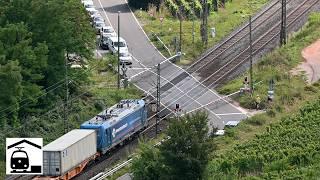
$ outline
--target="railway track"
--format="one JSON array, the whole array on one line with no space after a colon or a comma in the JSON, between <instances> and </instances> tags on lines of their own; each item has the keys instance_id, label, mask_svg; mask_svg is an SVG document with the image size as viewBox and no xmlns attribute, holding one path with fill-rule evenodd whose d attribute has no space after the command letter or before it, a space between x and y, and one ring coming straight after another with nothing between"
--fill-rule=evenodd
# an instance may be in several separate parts
<instances>
[{"instance_id":1,"label":"railway track","mask_svg":"<svg viewBox=\"0 0 320 180\"><path fill-rule=\"evenodd\" d=\"M207 72L206 78L200 82L193 85L193 88L189 89L186 93L194 94L195 99L199 99L203 95L204 91L198 91L196 87L204 86L203 83L209 87L216 87L219 83L224 81L227 75L231 74L239 66L245 64L249 57L249 48L247 48L241 52L235 57L229 61L213 73ZM311 8L315 6L320 0L305 0L293 9L287 16L287 26L290 30L294 24L298 20L304 17L305 14L309 12ZM253 51L255 53L257 53L272 42L279 35L280 29L280 21L274 25L254 42ZM179 82L184 77L186 73L181 73L180 75L174 78L171 82ZM182 95L178 95L172 99L172 104L184 96ZM188 101L180 106L186 107L192 103ZM171 83L166 83L169 84Z\"/></svg>"},{"instance_id":2,"label":"railway track","mask_svg":"<svg viewBox=\"0 0 320 180\"><path fill-rule=\"evenodd\" d=\"M90 178L91 177L93 177L102 172L105 172L106 167L109 167L121 160L123 161L123 157L128 157L128 155L132 154L137 147L139 142L138 137L143 136L145 140L146 139L151 139L155 137L155 118L154 120L155 115L153 115L149 118L152 118L148 127L148 128L143 131L125 142L123 146L119 146L115 149L112 150L107 154L103 156L99 159L97 161L93 162L80 174L73 179L78 180L86 180ZM167 121L163 121L166 118L162 118L162 121L160 121L158 125L160 130L161 129L165 129L167 125Z\"/></svg>"},{"instance_id":3,"label":"railway track","mask_svg":"<svg viewBox=\"0 0 320 180\"><path fill-rule=\"evenodd\" d=\"M8 175L10 176L6 176L5 179L6 180L30 180L34 177L36 176L30 175Z\"/></svg>"},{"instance_id":4,"label":"railway track","mask_svg":"<svg viewBox=\"0 0 320 180\"><path fill-rule=\"evenodd\" d=\"M235 33L229 37L219 45L211 50L188 67L187 70L189 73L193 73L200 72L201 69L207 70L207 66L217 61L219 61L219 57L229 49L237 43L239 42L248 36L249 32L249 23L246 23L246 25L242 27ZM252 19L252 31L256 30L263 25L266 20L278 14L281 7L278 1L274 1L273 3L264 10L258 15ZM288 4L292 1L288 1L287 4Z\"/></svg>"},{"instance_id":5,"label":"railway track","mask_svg":"<svg viewBox=\"0 0 320 180\"><path fill-rule=\"evenodd\" d=\"M219 85L219 83L223 81L227 75L228 75L238 67L249 60L250 56L250 48L248 47L240 53L225 64L213 73L210 73L209 69L202 73L204 77L208 77L203 80L204 84L210 87L215 87ZM264 46L265 47L278 37L279 37L280 33L280 21L274 25L274 26L253 42L253 54L256 54L263 50ZM311 8L319 2L319 0L304 0L300 5L287 15L287 28L290 28L295 22L301 18L307 13L308 13Z\"/></svg>"},{"instance_id":6,"label":"railway track","mask_svg":"<svg viewBox=\"0 0 320 180\"><path fill-rule=\"evenodd\" d=\"M193 86L198 86L194 88L201 86L205 87L201 81L205 78L211 75L210 73L217 71L222 66L235 56L240 53L247 47L241 44L248 44L246 36L247 37L249 33L248 23L247 23L239 29L234 33L220 44L207 52L207 53L184 70L186 71L179 74L174 73L166 79L170 79L175 76L172 80L161 87L161 91L166 91L183 80L190 76L187 74L190 74L199 80L200 84L198 83L194 83ZM266 30L265 26L279 21L280 15L279 11L281 8L279 1L272 1L264 10L256 15L252 20L253 32L256 32L253 37L262 35ZM287 0L287 6L292 3L298 0ZM288 8L289 12L292 8ZM200 80L198 79L200 74ZM195 88L193 91L197 91Z\"/></svg>"}]
</instances>

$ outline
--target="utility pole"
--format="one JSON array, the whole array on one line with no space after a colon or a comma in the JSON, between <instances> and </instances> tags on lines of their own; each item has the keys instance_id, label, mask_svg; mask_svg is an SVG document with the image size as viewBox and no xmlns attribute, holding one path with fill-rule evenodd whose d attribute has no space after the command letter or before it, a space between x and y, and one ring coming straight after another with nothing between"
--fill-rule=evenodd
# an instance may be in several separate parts
<instances>
[{"instance_id":1,"label":"utility pole","mask_svg":"<svg viewBox=\"0 0 320 180\"><path fill-rule=\"evenodd\" d=\"M195 39L195 8L194 10L195 6L194 8L195 4L195 1L193 1L192 8L192 14L193 12L192 21L192 39L193 48L194 50L194 45L195 41L194 43Z\"/></svg>"},{"instance_id":2,"label":"utility pole","mask_svg":"<svg viewBox=\"0 0 320 180\"><path fill-rule=\"evenodd\" d=\"M68 88L68 65L69 55L67 52L67 57L65 59L65 93L66 93L65 97L64 114L64 132L67 133L69 129L68 120L68 93L69 95Z\"/></svg>"},{"instance_id":3,"label":"utility pole","mask_svg":"<svg viewBox=\"0 0 320 180\"><path fill-rule=\"evenodd\" d=\"M281 0L281 11L282 9L281 16L281 23L280 38L280 44L281 46L285 45L287 40L286 29L286 0Z\"/></svg>"},{"instance_id":4,"label":"utility pole","mask_svg":"<svg viewBox=\"0 0 320 180\"><path fill-rule=\"evenodd\" d=\"M249 19L249 33L250 49L250 84L251 94L253 94L253 61L252 63L253 59L253 55L252 40L252 19L250 14Z\"/></svg>"},{"instance_id":5,"label":"utility pole","mask_svg":"<svg viewBox=\"0 0 320 180\"><path fill-rule=\"evenodd\" d=\"M118 11L118 53L117 51L118 57L118 65L117 63L118 67L118 89L120 89L120 45L119 47L120 39L120 11Z\"/></svg>"},{"instance_id":6,"label":"utility pole","mask_svg":"<svg viewBox=\"0 0 320 180\"><path fill-rule=\"evenodd\" d=\"M207 46L208 40L207 26L208 10L208 5L207 0L202 0L202 8L203 10L201 14L202 14L202 15L201 19L202 18L200 30L203 43Z\"/></svg>"},{"instance_id":7,"label":"utility pole","mask_svg":"<svg viewBox=\"0 0 320 180\"><path fill-rule=\"evenodd\" d=\"M179 35L180 33L179 42L179 52L182 52L182 11L180 7L179 17L180 27L180 32Z\"/></svg>"},{"instance_id":8,"label":"utility pole","mask_svg":"<svg viewBox=\"0 0 320 180\"><path fill-rule=\"evenodd\" d=\"M159 115L160 111L160 62L157 66L157 103L156 101L157 105L157 109L156 122L156 136L157 138L158 128L158 123L160 119L160 113Z\"/></svg>"}]
</instances>

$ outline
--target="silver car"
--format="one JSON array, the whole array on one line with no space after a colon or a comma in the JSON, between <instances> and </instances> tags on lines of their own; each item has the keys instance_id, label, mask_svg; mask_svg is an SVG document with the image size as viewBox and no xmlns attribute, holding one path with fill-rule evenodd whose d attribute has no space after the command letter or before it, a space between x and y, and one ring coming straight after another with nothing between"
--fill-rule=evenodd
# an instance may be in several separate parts
<instances>
[{"instance_id":1,"label":"silver car","mask_svg":"<svg viewBox=\"0 0 320 180\"><path fill-rule=\"evenodd\" d=\"M120 54L119 58L120 60L120 65L124 64L127 65L131 66L132 64L132 58L129 52L127 51L125 51L121 52L121 50L119 54Z\"/></svg>"},{"instance_id":2,"label":"silver car","mask_svg":"<svg viewBox=\"0 0 320 180\"><path fill-rule=\"evenodd\" d=\"M96 31L97 34L100 34L102 27L106 25L105 24L103 21L99 21L94 23L94 27Z\"/></svg>"},{"instance_id":3,"label":"silver car","mask_svg":"<svg viewBox=\"0 0 320 180\"><path fill-rule=\"evenodd\" d=\"M101 30L101 36L104 37L113 37L117 36L117 35L114 30L111 26L104 26Z\"/></svg>"}]
</instances>

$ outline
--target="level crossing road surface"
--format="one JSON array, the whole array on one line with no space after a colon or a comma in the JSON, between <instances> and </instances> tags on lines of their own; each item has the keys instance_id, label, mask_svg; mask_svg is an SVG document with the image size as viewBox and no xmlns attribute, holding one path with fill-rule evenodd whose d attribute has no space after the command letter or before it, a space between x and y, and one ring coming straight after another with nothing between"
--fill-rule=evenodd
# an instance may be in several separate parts
<instances>
[{"instance_id":1,"label":"level crossing road surface","mask_svg":"<svg viewBox=\"0 0 320 180\"><path fill-rule=\"evenodd\" d=\"M197 108L199 108L211 102L216 101L221 98L215 91L208 88L202 84L194 77L181 68L169 61L165 61L165 59L150 42L136 18L135 18L125 0L94 0L95 7L105 19L107 25L111 25L117 33L118 21L118 11L120 11L120 36L125 39L129 47L129 51L132 55L134 60L132 67L128 69L127 74L131 82L136 85L139 89L143 90L146 94L156 96L156 90L157 75L155 66L159 63L161 63L161 81L161 101L162 105L172 110L174 109L176 104L179 104L183 112L187 112ZM245 113L240 109L227 102L222 100L223 103L213 103L202 108L208 112L210 121L210 125L223 129L225 123L229 121L239 121L247 117Z\"/></svg>"}]
</instances>

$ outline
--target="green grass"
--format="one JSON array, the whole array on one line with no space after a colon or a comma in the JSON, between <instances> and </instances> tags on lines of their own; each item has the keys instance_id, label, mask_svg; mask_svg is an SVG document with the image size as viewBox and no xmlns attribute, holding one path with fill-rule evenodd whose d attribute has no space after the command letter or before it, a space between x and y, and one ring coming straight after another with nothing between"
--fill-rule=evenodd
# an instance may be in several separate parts
<instances>
[{"instance_id":1,"label":"green grass","mask_svg":"<svg viewBox=\"0 0 320 180\"><path fill-rule=\"evenodd\" d=\"M225 9L220 8L218 13L212 11L208 19L208 28L215 27L217 32L215 38L211 38L211 34L209 29L209 36L208 47L211 47L220 41L233 30L239 26L243 22L248 20L249 15L251 15L258 11L268 0L233 0L232 2L228 2ZM175 52L174 43L174 38L179 39L179 34L180 30L179 20L171 15L166 9L161 9L161 11L156 13L154 17L150 17L148 13L144 11L136 10L135 14L141 23L144 29L152 41L161 52L168 58L169 55L162 45L153 38L152 33L158 34L161 39L169 48L173 53ZM186 54L181 60L180 64L189 64L193 61L202 53L207 49L202 43L200 33L200 20L198 19L195 20L195 41L193 45L192 38L192 25L193 27L192 19L185 19L182 23L182 51ZM162 26L159 17L164 17Z\"/></svg>"},{"instance_id":2,"label":"green grass","mask_svg":"<svg viewBox=\"0 0 320 180\"><path fill-rule=\"evenodd\" d=\"M263 58L259 63L253 67L255 82L263 81L255 88L255 92L253 97L258 94L263 98L263 103L266 108L266 113L257 115L242 122L239 126L227 131L227 135L223 137L218 137L216 140L218 147L218 151L212 154L212 160L214 161L215 157L226 153L246 143L257 139L258 135L266 132L269 128L269 127L279 123L284 119L290 117L295 117L300 108L308 102L312 102L316 100L320 91L320 84L319 82L309 85L305 82L305 77L303 74L294 76L289 73L290 70L295 67L303 60L301 54L302 49L309 45L320 38L320 14L312 14L309 18L308 24L299 32L292 37L287 45L274 51ZM245 75L249 75L246 72L243 76L236 79L219 89L220 93L228 94L237 91L242 86L242 82ZM271 104L267 104L266 99L266 95L268 87L268 83L271 78L274 78L275 82L275 101ZM253 99L248 95L247 95L236 98L235 100L240 102L241 105L247 108L252 108L252 103ZM293 170L296 172L309 172L308 168L301 168L303 169ZM317 169L314 167L309 167L312 169ZM289 174L289 171L285 173Z\"/></svg>"},{"instance_id":3,"label":"green grass","mask_svg":"<svg viewBox=\"0 0 320 180\"><path fill-rule=\"evenodd\" d=\"M89 70L89 81L79 89L77 93L70 97L71 102L69 104L69 114L68 121L71 129L79 128L80 124L91 118L96 114L102 111L102 109L113 105L122 99L131 98L141 98L141 92L132 86L126 90L122 89L118 90L116 84L117 76L115 73L111 72L107 65L110 60L109 56L103 60L96 60L90 61L90 67L94 67ZM42 137L44 140L44 145L56 139L64 134L63 124L63 115L64 113L62 103L62 101L53 107L58 107L57 109L45 115L37 115L27 118L26 123L20 127L13 129L10 127L2 127L0 131L1 136L0 139L1 148L0 173L0 179L4 179L5 175L5 138L12 137Z\"/></svg>"}]
</instances>

